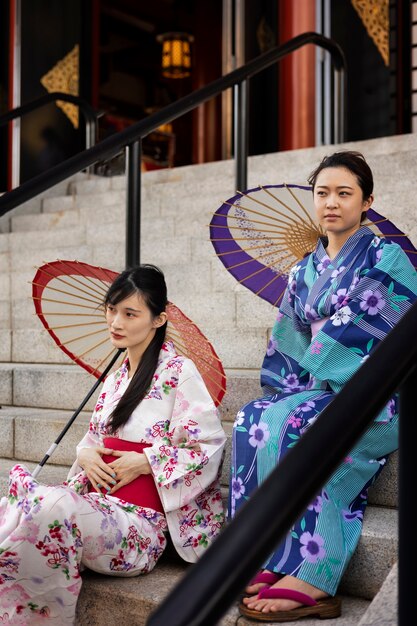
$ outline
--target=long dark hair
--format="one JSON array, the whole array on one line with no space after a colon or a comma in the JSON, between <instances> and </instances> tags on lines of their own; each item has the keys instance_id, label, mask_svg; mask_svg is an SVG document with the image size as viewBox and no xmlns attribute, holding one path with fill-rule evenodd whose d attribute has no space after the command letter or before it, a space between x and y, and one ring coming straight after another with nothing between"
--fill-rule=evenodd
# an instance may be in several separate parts
<instances>
[{"instance_id":1,"label":"long dark hair","mask_svg":"<svg viewBox=\"0 0 417 626\"><path fill-rule=\"evenodd\" d=\"M108 290L104 302L105 308L109 305L115 305L134 294L140 295L150 310L153 317L156 317L165 311L167 303L167 290L164 275L158 267L150 264L144 264L126 270L117 277ZM157 364L160 351L165 339L167 323L156 328L155 335L143 354L139 364L126 391L122 396L112 413L108 425L109 431L113 434L128 421L134 410L145 396L150 386Z\"/></svg>"},{"instance_id":2,"label":"long dark hair","mask_svg":"<svg viewBox=\"0 0 417 626\"><path fill-rule=\"evenodd\" d=\"M338 168L344 168L348 170L355 176L362 191L363 200L368 200L372 193L374 184L372 172L362 153L355 151L340 151L324 157L320 163L310 175L308 181L314 191L318 175L324 169L333 167ZM366 218L366 210L361 215L361 222Z\"/></svg>"}]
</instances>

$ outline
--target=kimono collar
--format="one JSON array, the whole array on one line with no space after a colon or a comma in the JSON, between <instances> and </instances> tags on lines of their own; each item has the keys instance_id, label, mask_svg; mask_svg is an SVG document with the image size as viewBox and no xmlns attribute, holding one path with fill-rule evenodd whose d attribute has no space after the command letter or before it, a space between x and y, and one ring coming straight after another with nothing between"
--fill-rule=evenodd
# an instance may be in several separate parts
<instances>
[{"instance_id":1,"label":"kimono collar","mask_svg":"<svg viewBox=\"0 0 417 626\"><path fill-rule=\"evenodd\" d=\"M317 244L314 254L315 257L318 262L323 264L328 260L327 265L337 266L337 259L346 257L347 253L356 247L360 240L367 236L375 237L375 233L367 226L362 226L349 237L335 257L331 261L328 256L322 239L320 238Z\"/></svg>"},{"instance_id":2,"label":"kimono collar","mask_svg":"<svg viewBox=\"0 0 417 626\"><path fill-rule=\"evenodd\" d=\"M163 362L171 359L178 356L178 353L172 340L168 340L163 343L159 354L157 367ZM130 358L126 357L118 371L120 379L126 378L128 374L129 360Z\"/></svg>"}]
</instances>

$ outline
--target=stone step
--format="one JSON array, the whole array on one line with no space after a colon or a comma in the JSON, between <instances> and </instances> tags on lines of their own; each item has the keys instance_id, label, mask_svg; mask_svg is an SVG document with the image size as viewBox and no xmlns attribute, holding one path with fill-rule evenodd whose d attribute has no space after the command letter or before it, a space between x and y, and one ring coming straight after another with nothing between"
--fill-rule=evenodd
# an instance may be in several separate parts
<instances>
[{"instance_id":1,"label":"stone step","mask_svg":"<svg viewBox=\"0 0 417 626\"><path fill-rule=\"evenodd\" d=\"M0 405L54 409L73 410L77 407L96 381L94 377L78 365L65 365L18 363L0 363ZM227 383L227 390L222 405L222 412L227 420L234 419L235 414L243 404L262 395L259 385L259 374L251 370L243 371L232 369L226 371ZM92 410L95 401L91 398L86 406L86 410Z\"/></svg>"},{"instance_id":2,"label":"stone step","mask_svg":"<svg viewBox=\"0 0 417 626\"><path fill-rule=\"evenodd\" d=\"M174 558L170 559L163 555L160 561L152 572L146 575L135 578L106 577L89 571L83 574L83 585L78 603L76 626L114 626L114 606L118 607L117 617L123 623L133 626L145 626L149 616L172 590L191 566L184 565ZM363 599L346 596L342 596L342 614L339 618L326 620L327 626L351 626L358 623L370 605L369 601ZM236 601L232 606L222 617L215 626L252 626L255 622L239 616ZM322 620L304 618L302 622L303 626L322 626ZM272 626L272 622L262 622L267 626ZM299 624L298 620L287 624ZM122 597L124 602L119 602Z\"/></svg>"},{"instance_id":3,"label":"stone step","mask_svg":"<svg viewBox=\"0 0 417 626\"><path fill-rule=\"evenodd\" d=\"M68 195L71 185L79 181L88 179L87 174L80 172L50 188L33 198L27 201L1 217L0 218L0 232L10 232L11 228L11 219L19 215L38 214L42 211L43 202L48 198L53 198Z\"/></svg>"},{"instance_id":4,"label":"stone step","mask_svg":"<svg viewBox=\"0 0 417 626\"><path fill-rule=\"evenodd\" d=\"M56 212L57 210L62 211L68 211L76 209L76 198L75 194L68 192L64 195L59 195L52 197L43 198L41 205L41 213L47 213Z\"/></svg>"},{"instance_id":5,"label":"stone step","mask_svg":"<svg viewBox=\"0 0 417 626\"><path fill-rule=\"evenodd\" d=\"M73 414L73 411L55 410L30 407L3 406L0 410L0 457L38 463L44 456L49 447L54 443ZM398 506L398 454L394 452L376 483L369 491L369 504L394 508ZM66 434L48 462L48 466L71 466L75 457L75 450L78 443L87 432L91 411L82 411ZM227 442L221 482L226 487L228 486L231 460L231 444L232 422L226 418L230 417L222 406L223 425L227 436ZM0 466L1 476L4 468Z\"/></svg>"},{"instance_id":6,"label":"stone step","mask_svg":"<svg viewBox=\"0 0 417 626\"><path fill-rule=\"evenodd\" d=\"M41 213L35 216L29 215L20 215L11 218L11 229L13 233L30 232L35 232L39 235L39 231L43 231L48 232L65 229L70 229L79 224L79 213L71 207L59 208L61 205L60 199L54 199L54 212L49 212ZM71 195L66 197L72 200Z\"/></svg>"}]
</instances>

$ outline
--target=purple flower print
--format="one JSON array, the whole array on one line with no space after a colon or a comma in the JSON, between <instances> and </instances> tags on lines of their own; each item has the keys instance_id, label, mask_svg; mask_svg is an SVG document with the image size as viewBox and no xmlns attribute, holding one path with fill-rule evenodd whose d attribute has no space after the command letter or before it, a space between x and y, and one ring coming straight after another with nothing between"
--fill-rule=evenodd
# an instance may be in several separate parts
<instances>
[{"instance_id":1,"label":"purple flower print","mask_svg":"<svg viewBox=\"0 0 417 626\"><path fill-rule=\"evenodd\" d=\"M315 406L315 402L310 400L307 400L299 405L298 409L302 411L303 412L308 412L312 410Z\"/></svg>"},{"instance_id":2,"label":"purple flower print","mask_svg":"<svg viewBox=\"0 0 417 626\"><path fill-rule=\"evenodd\" d=\"M234 478L233 477L231 486L232 490L232 496L235 500L239 499L244 495L245 491L245 487L241 478L237 477L238 478Z\"/></svg>"},{"instance_id":3,"label":"purple flower print","mask_svg":"<svg viewBox=\"0 0 417 626\"><path fill-rule=\"evenodd\" d=\"M297 284L295 280L293 280L289 285L289 290L292 295L295 295L296 291L296 288Z\"/></svg>"},{"instance_id":4,"label":"purple flower print","mask_svg":"<svg viewBox=\"0 0 417 626\"><path fill-rule=\"evenodd\" d=\"M280 322L283 317L284 317L283 312L282 314L279 310L276 317L276 322Z\"/></svg>"},{"instance_id":5,"label":"purple flower print","mask_svg":"<svg viewBox=\"0 0 417 626\"><path fill-rule=\"evenodd\" d=\"M320 274L321 274L331 265L331 261L329 257L328 256L324 256L321 262L318 264L317 269Z\"/></svg>"},{"instance_id":6,"label":"purple flower print","mask_svg":"<svg viewBox=\"0 0 417 626\"><path fill-rule=\"evenodd\" d=\"M259 408L266 408L273 405L274 403L270 401L261 399L254 402L254 407Z\"/></svg>"},{"instance_id":7,"label":"purple flower print","mask_svg":"<svg viewBox=\"0 0 417 626\"><path fill-rule=\"evenodd\" d=\"M371 244L372 246L377 247L380 243L381 239L377 236L375 236L372 241Z\"/></svg>"},{"instance_id":8,"label":"purple flower print","mask_svg":"<svg viewBox=\"0 0 417 626\"><path fill-rule=\"evenodd\" d=\"M300 549L301 556L310 563L317 563L317 561L323 559L326 553L323 547L324 543L324 538L317 534L316 533L312 536L310 532L304 532L300 537L300 541L303 545Z\"/></svg>"},{"instance_id":9,"label":"purple flower print","mask_svg":"<svg viewBox=\"0 0 417 626\"><path fill-rule=\"evenodd\" d=\"M335 278L346 269L345 266L341 266L341 267L334 270L331 274L331 278Z\"/></svg>"},{"instance_id":10,"label":"purple flower print","mask_svg":"<svg viewBox=\"0 0 417 626\"><path fill-rule=\"evenodd\" d=\"M318 317L318 315L314 308L312 307L308 304L306 304L304 310L306 319L313 321L317 319Z\"/></svg>"},{"instance_id":11,"label":"purple flower print","mask_svg":"<svg viewBox=\"0 0 417 626\"><path fill-rule=\"evenodd\" d=\"M193 428L190 425L187 430L189 434L195 437L196 436L201 432L201 429L197 427Z\"/></svg>"},{"instance_id":12,"label":"purple flower print","mask_svg":"<svg viewBox=\"0 0 417 626\"><path fill-rule=\"evenodd\" d=\"M359 510L355 511L346 510L342 510L342 515L345 520L349 522L358 519L362 520L364 515L363 511Z\"/></svg>"},{"instance_id":13,"label":"purple flower print","mask_svg":"<svg viewBox=\"0 0 417 626\"><path fill-rule=\"evenodd\" d=\"M292 373L293 374L288 374L283 381L284 386L288 388L294 388L299 386L299 380L296 374Z\"/></svg>"},{"instance_id":14,"label":"purple flower print","mask_svg":"<svg viewBox=\"0 0 417 626\"><path fill-rule=\"evenodd\" d=\"M121 531L117 526L117 522L111 517L109 516L103 520L101 524L101 528L103 532L104 538L104 544L106 548L110 549L114 548L115 544L120 544L122 539L122 535Z\"/></svg>"},{"instance_id":15,"label":"purple flower print","mask_svg":"<svg viewBox=\"0 0 417 626\"><path fill-rule=\"evenodd\" d=\"M376 254L376 258L377 262L381 262L380 261L382 257L383 252L383 248L382 248L378 250L377 250Z\"/></svg>"},{"instance_id":16,"label":"purple flower print","mask_svg":"<svg viewBox=\"0 0 417 626\"><path fill-rule=\"evenodd\" d=\"M335 309L337 310L346 305L347 301L348 301L347 294L347 290L345 289L339 289L335 295L334 293L331 297L331 302L334 306L335 304Z\"/></svg>"},{"instance_id":17,"label":"purple flower print","mask_svg":"<svg viewBox=\"0 0 417 626\"><path fill-rule=\"evenodd\" d=\"M270 433L268 427L266 423L260 421L258 425L254 424L251 427L249 431L250 438L249 439L249 444L254 447L261 449L265 447L266 443L270 437Z\"/></svg>"},{"instance_id":18,"label":"purple flower print","mask_svg":"<svg viewBox=\"0 0 417 626\"><path fill-rule=\"evenodd\" d=\"M268 356L272 356L276 350L278 346L278 343L272 336L269 340L266 351L266 353Z\"/></svg>"},{"instance_id":19,"label":"purple flower print","mask_svg":"<svg viewBox=\"0 0 417 626\"><path fill-rule=\"evenodd\" d=\"M333 316L331 316L332 324L335 326L339 326L344 325L348 323L350 319L350 316L352 312L349 306L344 306L335 312Z\"/></svg>"},{"instance_id":20,"label":"purple flower print","mask_svg":"<svg viewBox=\"0 0 417 626\"><path fill-rule=\"evenodd\" d=\"M380 310L384 307L385 301L382 297L381 291L376 290L374 291L370 290L366 290L361 296L363 301L360 304L360 308L365 311L370 315L374 315L378 314Z\"/></svg>"},{"instance_id":21,"label":"purple flower print","mask_svg":"<svg viewBox=\"0 0 417 626\"><path fill-rule=\"evenodd\" d=\"M318 513L322 510L323 502L323 498L319 495L312 501L308 507L308 510L314 511Z\"/></svg>"},{"instance_id":22,"label":"purple flower print","mask_svg":"<svg viewBox=\"0 0 417 626\"><path fill-rule=\"evenodd\" d=\"M310 349L311 354L320 354L321 350L323 346L323 343L320 342L316 340L311 344Z\"/></svg>"}]
</instances>

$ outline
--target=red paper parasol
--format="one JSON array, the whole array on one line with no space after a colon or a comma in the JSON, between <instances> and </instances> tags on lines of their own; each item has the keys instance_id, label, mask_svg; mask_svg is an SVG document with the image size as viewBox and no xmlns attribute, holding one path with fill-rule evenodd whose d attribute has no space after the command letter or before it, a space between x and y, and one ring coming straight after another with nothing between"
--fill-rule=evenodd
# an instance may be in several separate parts
<instances>
[{"instance_id":1,"label":"red paper parasol","mask_svg":"<svg viewBox=\"0 0 417 626\"><path fill-rule=\"evenodd\" d=\"M104 313L103 300L109 286L118 275L118 272L76 261L59 260L44 265L38 269L32 283L32 295L38 317L58 346L73 360L89 372L98 378L116 353L116 349L111 345ZM166 310L168 319L167 338L174 342L177 352L193 360L203 379L216 405L220 404L226 390L226 378L222 364L211 344L195 324L174 304L170 302Z\"/></svg>"}]
</instances>

